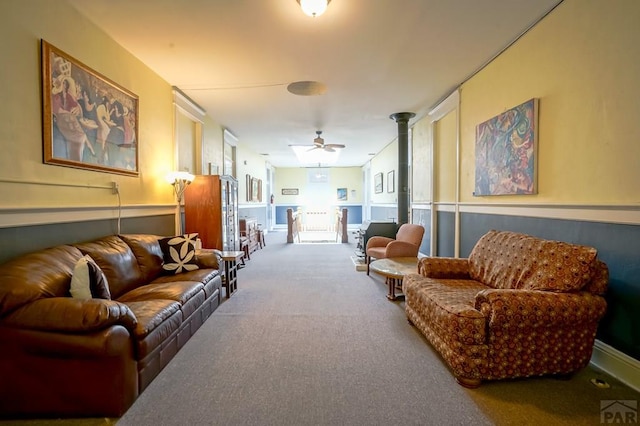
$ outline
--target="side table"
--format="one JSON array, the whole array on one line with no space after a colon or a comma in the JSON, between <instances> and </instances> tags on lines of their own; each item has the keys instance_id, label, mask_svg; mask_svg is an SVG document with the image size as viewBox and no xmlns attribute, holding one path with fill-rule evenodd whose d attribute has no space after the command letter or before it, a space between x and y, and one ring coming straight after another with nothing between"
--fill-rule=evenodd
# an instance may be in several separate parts
<instances>
[{"instance_id":1,"label":"side table","mask_svg":"<svg viewBox=\"0 0 640 426\"><path fill-rule=\"evenodd\" d=\"M224 262L224 268L223 285L226 291L226 297L229 298L237 289L237 281L238 261L244 257L245 253L244 251L221 251L220 253L221 257Z\"/></svg>"},{"instance_id":2,"label":"side table","mask_svg":"<svg viewBox=\"0 0 640 426\"><path fill-rule=\"evenodd\" d=\"M401 257L397 258L385 258L373 261L370 265L371 270L385 277L388 288L388 293L387 298L390 300L396 300L395 288L402 285L402 281L405 275L412 273L417 273L417 257Z\"/></svg>"}]
</instances>

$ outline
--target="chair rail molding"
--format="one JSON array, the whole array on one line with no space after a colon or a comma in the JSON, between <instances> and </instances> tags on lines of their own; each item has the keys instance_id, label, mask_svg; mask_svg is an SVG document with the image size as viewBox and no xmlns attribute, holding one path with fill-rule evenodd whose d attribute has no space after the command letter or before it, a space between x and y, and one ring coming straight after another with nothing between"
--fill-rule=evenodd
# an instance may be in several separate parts
<instances>
[{"instance_id":1,"label":"chair rail molding","mask_svg":"<svg viewBox=\"0 0 640 426\"><path fill-rule=\"evenodd\" d=\"M0 208L0 228L51 224L60 223L67 223L100 220L118 219L118 206L67 206L65 207L40 207L18 208ZM175 204L158 204L156 205L130 205L121 207L121 217L128 218L167 215L175 215Z\"/></svg>"}]
</instances>

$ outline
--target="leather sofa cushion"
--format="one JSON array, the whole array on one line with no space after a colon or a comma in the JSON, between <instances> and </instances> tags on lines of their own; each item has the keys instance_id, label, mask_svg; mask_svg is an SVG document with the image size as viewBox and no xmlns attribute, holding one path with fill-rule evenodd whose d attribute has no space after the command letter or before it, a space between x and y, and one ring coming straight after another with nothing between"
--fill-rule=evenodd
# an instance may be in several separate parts
<instances>
[{"instance_id":1,"label":"leather sofa cushion","mask_svg":"<svg viewBox=\"0 0 640 426\"><path fill-rule=\"evenodd\" d=\"M140 267L144 282L149 282L161 274L163 262L163 254L160 246L158 242L161 237L152 235L142 234L124 234L119 237L130 247L136 258Z\"/></svg>"},{"instance_id":2,"label":"leather sofa cushion","mask_svg":"<svg viewBox=\"0 0 640 426\"><path fill-rule=\"evenodd\" d=\"M139 287L121 296L117 301L125 303L139 301L145 301L158 299L173 300L179 302L181 311L183 315L183 320L187 319L205 300L204 286L201 282L183 281L173 281L175 282L157 283L153 283Z\"/></svg>"},{"instance_id":3,"label":"leather sofa cushion","mask_svg":"<svg viewBox=\"0 0 640 426\"><path fill-rule=\"evenodd\" d=\"M596 258L597 252L595 248L557 241L547 240L509 231L490 231L479 240L469 257L470 266L469 271L471 277L492 288L540 290L564 292L579 290L589 282L593 272L592 265Z\"/></svg>"},{"instance_id":4,"label":"leather sofa cushion","mask_svg":"<svg viewBox=\"0 0 640 426\"><path fill-rule=\"evenodd\" d=\"M203 283L207 283L214 279L215 277L220 275L220 271L216 269L197 269L199 270L189 271L174 275L160 275L149 283L163 283L181 281L194 281Z\"/></svg>"},{"instance_id":5,"label":"leather sofa cushion","mask_svg":"<svg viewBox=\"0 0 640 426\"><path fill-rule=\"evenodd\" d=\"M116 299L123 294L132 289L145 282L136 258L134 254L127 244L117 236L108 236L98 240L74 245L84 254L91 256L105 274L108 282L112 298Z\"/></svg>"},{"instance_id":6,"label":"leather sofa cushion","mask_svg":"<svg viewBox=\"0 0 640 426\"><path fill-rule=\"evenodd\" d=\"M138 360L143 359L169 338L174 333L179 329L182 322L182 315L179 302L169 300L150 300L148 301L141 301L127 302L126 304L135 315L138 321L137 325L133 332L136 349L136 355Z\"/></svg>"},{"instance_id":7,"label":"leather sofa cushion","mask_svg":"<svg viewBox=\"0 0 640 426\"><path fill-rule=\"evenodd\" d=\"M140 301L146 301L158 299L163 299L176 301L183 305L192 298L199 292L204 290L204 286L201 282L187 281L176 281L164 283L153 283L136 288L118 298L118 301L124 303Z\"/></svg>"},{"instance_id":8,"label":"leather sofa cushion","mask_svg":"<svg viewBox=\"0 0 640 426\"><path fill-rule=\"evenodd\" d=\"M79 250L72 246L62 245L56 247L24 255L0 265L0 318L21 306L41 298L69 296L69 288L72 275L75 264L83 255Z\"/></svg>"}]
</instances>

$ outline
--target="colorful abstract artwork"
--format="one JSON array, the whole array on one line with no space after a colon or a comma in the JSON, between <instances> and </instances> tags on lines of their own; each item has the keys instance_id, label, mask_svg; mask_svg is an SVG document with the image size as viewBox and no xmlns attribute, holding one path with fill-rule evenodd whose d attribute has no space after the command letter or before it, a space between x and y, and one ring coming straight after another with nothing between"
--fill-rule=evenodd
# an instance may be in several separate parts
<instances>
[{"instance_id":1,"label":"colorful abstract artwork","mask_svg":"<svg viewBox=\"0 0 640 426\"><path fill-rule=\"evenodd\" d=\"M538 99L532 99L480 124L476 128L476 137L475 154L476 158L475 196L498 195L511 195L516 194L529 195L537 193L536 177L537 169L536 151L537 147L537 131Z\"/></svg>"}]
</instances>

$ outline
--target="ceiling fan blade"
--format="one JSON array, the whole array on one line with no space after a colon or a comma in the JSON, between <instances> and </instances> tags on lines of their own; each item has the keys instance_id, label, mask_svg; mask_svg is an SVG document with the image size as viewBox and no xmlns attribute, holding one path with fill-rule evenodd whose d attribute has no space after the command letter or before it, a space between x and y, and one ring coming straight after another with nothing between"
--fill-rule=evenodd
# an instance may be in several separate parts
<instances>
[{"instance_id":1,"label":"ceiling fan blade","mask_svg":"<svg viewBox=\"0 0 640 426\"><path fill-rule=\"evenodd\" d=\"M329 152L334 152L336 151L332 148L334 147L329 146L325 146L324 149L324 151Z\"/></svg>"},{"instance_id":2,"label":"ceiling fan blade","mask_svg":"<svg viewBox=\"0 0 640 426\"><path fill-rule=\"evenodd\" d=\"M345 148L345 145L343 144L327 144L324 146L328 147L335 148Z\"/></svg>"},{"instance_id":3,"label":"ceiling fan blade","mask_svg":"<svg viewBox=\"0 0 640 426\"><path fill-rule=\"evenodd\" d=\"M307 152L312 151L317 149L321 149L321 147L319 146L315 146L311 147L311 148L307 150Z\"/></svg>"}]
</instances>

